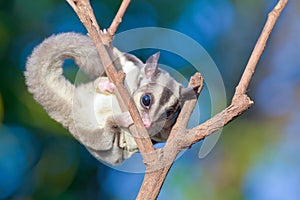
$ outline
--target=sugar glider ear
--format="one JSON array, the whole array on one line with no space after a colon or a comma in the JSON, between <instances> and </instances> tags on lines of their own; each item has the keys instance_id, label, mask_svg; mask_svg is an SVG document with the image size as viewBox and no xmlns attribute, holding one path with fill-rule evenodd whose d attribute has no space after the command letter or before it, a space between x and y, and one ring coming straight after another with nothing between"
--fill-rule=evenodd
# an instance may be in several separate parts
<instances>
[{"instance_id":1,"label":"sugar glider ear","mask_svg":"<svg viewBox=\"0 0 300 200\"><path fill-rule=\"evenodd\" d=\"M181 91L181 98L185 100L197 98L196 93L197 89L198 91L199 86L195 86L195 87L182 88Z\"/></svg>"},{"instance_id":2,"label":"sugar glider ear","mask_svg":"<svg viewBox=\"0 0 300 200\"><path fill-rule=\"evenodd\" d=\"M158 52L148 58L145 65L145 74L147 79L149 79L155 75L158 71L158 61L160 54L160 52Z\"/></svg>"}]
</instances>

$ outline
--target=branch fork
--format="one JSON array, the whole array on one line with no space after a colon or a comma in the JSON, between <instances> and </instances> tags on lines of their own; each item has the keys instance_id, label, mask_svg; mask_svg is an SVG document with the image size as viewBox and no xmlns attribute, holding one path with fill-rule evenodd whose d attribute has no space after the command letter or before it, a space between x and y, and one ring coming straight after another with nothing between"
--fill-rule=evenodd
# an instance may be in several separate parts
<instances>
[{"instance_id":1,"label":"branch fork","mask_svg":"<svg viewBox=\"0 0 300 200\"><path fill-rule=\"evenodd\" d=\"M189 87L199 86L196 92L196 98L189 100L185 102L181 111L166 143L164 149L154 149L153 145L142 122L140 115L123 83L125 75L124 73L118 73L113 65L107 52L104 46L110 44L117 29L122 19L131 0L123 0L119 9L108 30L101 31L95 17L89 0L66 0L74 10L86 28L90 36L94 42L104 66L107 66L105 70L108 77L116 86L116 95L122 111L129 111L135 124L129 127L134 138L143 157L146 168L145 176L137 198L141 200L150 199L156 199L169 170L177 156L183 149L188 148L195 143L203 139L207 136L223 127L231 121L243 113L255 103L249 98L246 92L258 62L260 58L270 34L278 18L289 0L279 0L274 9L268 14L268 18L246 66L243 74L237 87L231 103L228 107L205 122L195 127L188 130L186 128L188 122L202 88L203 84L203 79L200 73L196 73L190 80Z\"/></svg>"}]
</instances>

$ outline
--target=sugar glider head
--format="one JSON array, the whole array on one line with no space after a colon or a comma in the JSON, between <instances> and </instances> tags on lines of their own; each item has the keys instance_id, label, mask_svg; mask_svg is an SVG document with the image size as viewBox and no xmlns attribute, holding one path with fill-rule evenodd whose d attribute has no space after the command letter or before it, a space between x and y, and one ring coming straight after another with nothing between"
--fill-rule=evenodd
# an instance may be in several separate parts
<instances>
[{"instance_id":1,"label":"sugar glider head","mask_svg":"<svg viewBox=\"0 0 300 200\"><path fill-rule=\"evenodd\" d=\"M159 68L158 67L158 61L160 54L159 52L150 57L146 62L141 69L139 76L137 80L137 89L133 93L133 98L138 110L140 114L145 127L146 127L151 138L158 134L167 134L163 140L167 137L172 126L175 122L180 111L180 108L182 104L183 97L188 94L194 91L183 89L182 85L179 83L171 76L165 71ZM161 138L157 139L160 140Z\"/></svg>"}]
</instances>

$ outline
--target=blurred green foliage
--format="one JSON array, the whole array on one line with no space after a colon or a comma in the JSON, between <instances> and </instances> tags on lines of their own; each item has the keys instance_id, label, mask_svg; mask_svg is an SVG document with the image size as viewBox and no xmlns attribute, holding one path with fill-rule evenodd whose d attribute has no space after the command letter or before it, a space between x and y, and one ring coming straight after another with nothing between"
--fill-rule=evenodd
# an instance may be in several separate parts
<instances>
[{"instance_id":1,"label":"blurred green foliage","mask_svg":"<svg viewBox=\"0 0 300 200\"><path fill-rule=\"evenodd\" d=\"M0 123L2 123L3 115L4 111L3 107L2 98L1 92L0 94Z\"/></svg>"},{"instance_id":2,"label":"blurred green foliage","mask_svg":"<svg viewBox=\"0 0 300 200\"><path fill-rule=\"evenodd\" d=\"M0 161L0 199L59 199L63 200L76 199L134 199L142 179L142 175L119 172L98 162L59 124L52 120L27 90L23 73L27 57L35 46L53 33L72 31L85 33L86 31L75 14L65 1L53 0L17 0L7 1L1 0L0 5ZM203 159L198 159L199 144L188 150L175 162L158 199L272 199L272 192L278 191L287 196L279 183L285 183L290 190L286 199L296 199L300 194L293 186L299 183L290 176L277 177L274 169L274 179L269 180L268 174L274 167L263 160L278 160L277 166L284 162L296 168L300 166L298 159L299 138L294 133L299 130L299 93L300 80L298 47L300 46L299 37L300 2L291 1L271 36L270 41L262 58L248 92L256 104L242 116L224 128L223 133L213 151ZM205 48L214 60L222 74L229 102L268 12L277 1L271 0L256 1L246 0L237 1L231 0L189 0L179 1L139 0L132 2L126 13L118 32L137 27L150 26L164 27L177 30L193 38ZM95 0L92 3L101 27L108 27L121 1ZM188 77L191 73L190 68L186 70L187 63L177 66L178 62L170 60L169 64ZM66 67L65 76L72 80L77 71L72 63ZM288 165L283 170L287 172L293 172L293 176L300 177L298 171ZM292 155L292 159L286 161L286 155ZM263 170L256 172L257 166L262 166ZM291 144L283 147L284 143ZM263 192L258 189L263 188Z\"/></svg>"}]
</instances>

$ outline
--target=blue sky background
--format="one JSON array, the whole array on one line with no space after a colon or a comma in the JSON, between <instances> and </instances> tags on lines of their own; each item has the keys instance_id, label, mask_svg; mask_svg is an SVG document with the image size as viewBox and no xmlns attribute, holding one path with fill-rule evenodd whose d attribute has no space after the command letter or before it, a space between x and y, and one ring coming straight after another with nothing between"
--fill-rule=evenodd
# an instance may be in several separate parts
<instances>
[{"instance_id":1,"label":"blue sky background","mask_svg":"<svg viewBox=\"0 0 300 200\"><path fill-rule=\"evenodd\" d=\"M143 174L127 173L113 169L97 161L65 130L48 116L27 91L23 75L26 59L34 47L51 34L72 31L86 33L85 29L71 8L65 1L53 0L36 1L32 0L19 0L5 1L1 0L0 5L0 191L0 199L107 199L126 200L135 198L143 178ZM248 93L255 103L251 109L224 128L220 138L213 150L203 159L197 158L201 142L185 152L175 163L168 176L158 199L190 200L199 199L244 199L248 200L283 199L298 199L300 195L299 187L300 183L300 138L299 134L300 124L300 1L290 1L275 27L249 87ZM192 38L205 48L216 64L224 82L228 102L229 102L269 12L277 2L273 0L184 0L180 1L136 0L131 3L117 32L142 27L162 27L178 31ZM120 2L106 0L102 1L94 0L92 4L101 27L108 27ZM161 62L180 72L187 78L193 74L188 62L167 52L162 52ZM203 119L209 118L211 104L209 93L204 91L200 98L200 111ZM65 66L65 74L72 79L78 70L73 66ZM150 56L154 49L134 52L143 60Z\"/></svg>"}]
</instances>

